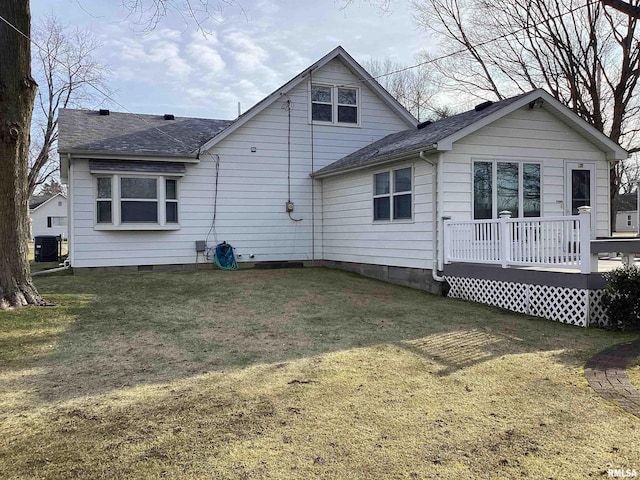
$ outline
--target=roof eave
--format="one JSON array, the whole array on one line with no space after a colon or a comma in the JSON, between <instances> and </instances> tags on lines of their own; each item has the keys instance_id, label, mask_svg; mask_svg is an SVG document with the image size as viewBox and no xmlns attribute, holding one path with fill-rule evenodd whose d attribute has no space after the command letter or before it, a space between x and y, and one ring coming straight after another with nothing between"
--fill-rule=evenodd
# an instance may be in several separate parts
<instances>
[{"instance_id":1,"label":"roof eave","mask_svg":"<svg viewBox=\"0 0 640 480\"><path fill-rule=\"evenodd\" d=\"M113 159L124 160L135 160L142 161L146 160L174 162L179 161L186 163L199 163L199 153L186 153L180 154L149 152L129 152L123 153L111 151L72 150L59 150L60 155L69 155L73 158Z\"/></svg>"},{"instance_id":2,"label":"roof eave","mask_svg":"<svg viewBox=\"0 0 640 480\"><path fill-rule=\"evenodd\" d=\"M435 145L431 145L431 146L415 149L397 154L384 156L377 158L375 161L351 167L347 167L329 171L325 173L315 173L309 174L313 178L324 178L349 173L370 168L378 167L382 165L404 160L421 152L428 153L433 153L439 150Z\"/></svg>"},{"instance_id":3,"label":"roof eave","mask_svg":"<svg viewBox=\"0 0 640 480\"><path fill-rule=\"evenodd\" d=\"M607 160L623 160L629 157L628 152L590 124L581 118L543 89L537 89L502 108L456 132L438 141L438 150L446 151L453 149L453 143L473 133L483 127L492 123L502 117L529 104L540 97L550 109L569 123L584 135L588 137L591 142L599 146L606 155Z\"/></svg>"}]
</instances>

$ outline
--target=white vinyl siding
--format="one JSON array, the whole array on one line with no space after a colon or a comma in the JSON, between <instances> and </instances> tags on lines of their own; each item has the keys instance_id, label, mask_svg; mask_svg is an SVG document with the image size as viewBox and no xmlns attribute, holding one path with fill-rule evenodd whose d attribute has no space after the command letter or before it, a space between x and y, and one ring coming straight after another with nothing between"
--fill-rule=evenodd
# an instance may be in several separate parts
<instances>
[{"instance_id":1,"label":"white vinyl siding","mask_svg":"<svg viewBox=\"0 0 640 480\"><path fill-rule=\"evenodd\" d=\"M68 237L67 199L63 195L59 195L42 204L37 208L30 211L31 229L31 237L43 235L51 235Z\"/></svg>"},{"instance_id":2,"label":"white vinyl siding","mask_svg":"<svg viewBox=\"0 0 640 480\"><path fill-rule=\"evenodd\" d=\"M473 213L472 161L512 161L541 164L542 192L541 207L544 216L565 216L565 162L570 161L594 163L596 167L595 185L596 189L595 206L596 236L609 236L608 181L608 164L602 151L544 109L531 109L523 107L468 136L454 143L453 150L444 153L443 176L444 214L460 220L472 219Z\"/></svg>"},{"instance_id":3,"label":"white vinyl siding","mask_svg":"<svg viewBox=\"0 0 640 480\"><path fill-rule=\"evenodd\" d=\"M394 164L390 171L405 168L413 168L413 222L372 222L372 201L374 190L373 174L381 171L365 170L323 179L323 235L324 257L328 260L430 269L432 265L432 241L433 237L432 220L432 167L416 157L415 162Z\"/></svg>"},{"instance_id":4,"label":"white vinyl siding","mask_svg":"<svg viewBox=\"0 0 640 480\"><path fill-rule=\"evenodd\" d=\"M373 174L373 219L375 222L394 221L407 221L412 219L413 203L412 187L413 183L413 172L411 167L405 167L378 172Z\"/></svg>"},{"instance_id":5,"label":"white vinyl siding","mask_svg":"<svg viewBox=\"0 0 640 480\"><path fill-rule=\"evenodd\" d=\"M360 88L359 108L360 128L309 123L309 84L305 81L300 84L207 152L202 152L199 164L187 164L185 176L179 179L179 230L163 231L94 231L95 196L87 160L75 160L72 174L74 211L73 230L75 250L73 260L75 267L171 264L193 264L196 258L195 240L206 240L209 247L226 240L242 256L238 261L278 261L322 259L322 183L309 177L311 173L384 136L411 127L365 86ZM341 61L335 59L313 74L314 83L338 85L357 83L357 79ZM282 108L287 98L291 100L291 199L296 207L292 216L303 220L294 223L284 210L287 199L288 112ZM211 229L214 209L217 158L219 158L219 172L215 228ZM314 182L315 228L311 226L312 182ZM371 223L370 192L367 202L367 221ZM312 252L312 230L315 230L315 252ZM314 146L313 155L311 149L312 137ZM370 172L367 177L370 186Z\"/></svg>"}]
</instances>

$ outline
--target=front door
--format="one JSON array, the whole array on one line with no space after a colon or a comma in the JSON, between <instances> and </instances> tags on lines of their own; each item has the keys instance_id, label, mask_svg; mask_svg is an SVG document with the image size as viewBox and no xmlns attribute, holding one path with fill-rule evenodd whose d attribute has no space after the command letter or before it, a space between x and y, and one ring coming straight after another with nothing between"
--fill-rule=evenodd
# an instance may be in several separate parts
<instances>
[{"instance_id":1,"label":"front door","mask_svg":"<svg viewBox=\"0 0 640 480\"><path fill-rule=\"evenodd\" d=\"M578 207L585 206L591 206L591 225L592 237L594 236L595 228L595 211L596 207L595 196L595 164L582 162L566 162L565 167L566 188L565 199L565 215L578 215Z\"/></svg>"},{"instance_id":2,"label":"front door","mask_svg":"<svg viewBox=\"0 0 640 480\"><path fill-rule=\"evenodd\" d=\"M595 207L594 196L595 165L591 164L575 162L567 162L567 190L566 215L578 215L578 207L583 206L592 206L592 212Z\"/></svg>"}]
</instances>

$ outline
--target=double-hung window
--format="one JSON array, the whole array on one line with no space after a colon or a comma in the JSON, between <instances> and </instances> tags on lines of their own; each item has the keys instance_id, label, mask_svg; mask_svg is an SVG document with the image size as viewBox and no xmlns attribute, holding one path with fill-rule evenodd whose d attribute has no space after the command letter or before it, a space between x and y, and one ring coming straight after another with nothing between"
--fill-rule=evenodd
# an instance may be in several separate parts
<instances>
[{"instance_id":1,"label":"double-hung window","mask_svg":"<svg viewBox=\"0 0 640 480\"><path fill-rule=\"evenodd\" d=\"M412 220L412 178L413 176L411 167L407 167L378 173L374 174L373 183L374 183L373 208L373 217L374 221Z\"/></svg>"},{"instance_id":2,"label":"double-hung window","mask_svg":"<svg viewBox=\"0 0 640 480\"><path fill-rule=\"evenodd\" d=\"M314 84L312 84L310 93L311 101L311 122L346 125L359 125L359 89L354 87Z\"/></svg>"},{"instance_id":3,"label":"double-hung window","mask_svg":"<svg viewBox=\"0 0 640 480\"><path fill-rule=\"evenodd\" d=\"M530 163L510 161L483 160L473 162L473 205L474 219L483 219L498 218L500 211L510 211L512 217L539 217L541 213L541 165L537 163Z\"/></svg>"},{"instance_id":4,"label":"double-hung window","mask_svg":"<svg viewBox=\"0 0 640 480\"><path fill-rule=\"evenodd\" d=\"M97 189L96 212L96 222L99 223L108 224L112 223L112 204L113 206L112 197L112 176L106 177L97 177Z\"/></svg>"},{"instance_id":5,"label":"double-hung window","mask_svg":"<svg viewBox=\"0 0 640 480\"><path fill-rule=\"evenodd\" d=\"M131 174L114 174L112 175L103 175L96 177L96 223L98 227L110 226L124 228L169 227L178 225L178 182L176 178L170 178L163 176L146 176Z\"/></svg>"}]
</instances>

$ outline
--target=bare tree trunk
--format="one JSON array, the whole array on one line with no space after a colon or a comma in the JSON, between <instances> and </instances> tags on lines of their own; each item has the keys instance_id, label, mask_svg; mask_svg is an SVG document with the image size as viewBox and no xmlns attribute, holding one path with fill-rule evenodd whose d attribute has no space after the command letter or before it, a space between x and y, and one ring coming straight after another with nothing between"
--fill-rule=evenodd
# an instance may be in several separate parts
<instances>
[{"instance_id":1,"label":"bare tree trunk","mask_svg":"<svg viewBox=\"0 0 640 480\"><path fill-rule=\"evenodd\" d=\"M29 40L8 25L2 24L0 28L0 48L5 59L0 66L0 310L30 304L42 305L45 303L32 283L28 260L28 184L27 180L29 139L32 110L37 86L31 75ZM0 15L28 37L30 33L30 0L1 0L0 5Z\"/></svg>"}]
</instances>

